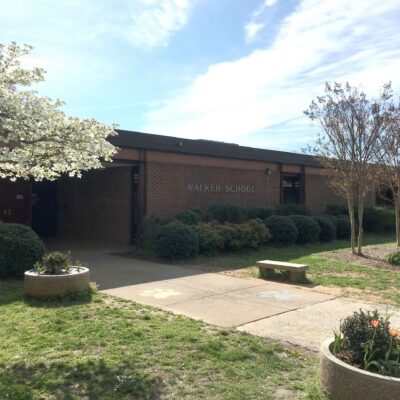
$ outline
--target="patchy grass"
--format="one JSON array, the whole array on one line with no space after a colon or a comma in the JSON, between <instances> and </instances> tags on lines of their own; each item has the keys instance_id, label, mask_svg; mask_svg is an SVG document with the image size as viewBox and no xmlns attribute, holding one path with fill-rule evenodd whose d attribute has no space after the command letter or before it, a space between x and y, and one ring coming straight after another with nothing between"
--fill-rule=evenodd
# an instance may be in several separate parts
<instances>
[{"instance_id":1,"label":"patchy grass","mask_svg":"<svg viewBox=\"0 0 400 400\"><path fill-rule=\"evenodd\" d=\"M336 241L328 243L316 243L304 245L295 245L284 247L265 246L260 249L256 250L225 254L214 257L202 257L185 263L195 267L199 267L206 270L244 277L249 276L258 277L258 270L255 266L256 261L266 259L308 264L310 268L308 274L310 285L320 285L334 289L336 294L359 298L365 300L372 300L390 304L400 304L400 272L387 269L375 269L371 267L329 259L324 253L340 249L345 249L349 247L348 241ZM365 235L365 245L395 245L393 236L377 235Z\"/></svg>"},{"instance_id":2,"label":"patchy grass","mask_svg":"<svg viewBox=\"0 0 400 400\"><path fill-rule=\"evenodd\" d=\"M21 294L20 283L9 283L2 281L0 285L0 398L16 400L41 399L218 399L279 399L322 398L317 380L317 360L303 354L265 340L228 329L221 329L153 308L95 293L92 298L73 298L49 301L25 300Z\"/></svg>"}]
</instances>

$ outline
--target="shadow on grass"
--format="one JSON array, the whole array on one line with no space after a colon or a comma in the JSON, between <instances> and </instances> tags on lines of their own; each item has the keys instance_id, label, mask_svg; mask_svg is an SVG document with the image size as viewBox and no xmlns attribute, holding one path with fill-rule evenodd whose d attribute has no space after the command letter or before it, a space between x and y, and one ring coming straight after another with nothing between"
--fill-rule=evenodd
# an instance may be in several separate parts
<instances>
[{"instance_id":1,"label":"shadow on grass","mask_svg":"<svg viewBox=\"0 0 400 400\"><path fill-rule=\"evenodd\" d=\"M39 299L24 295L22 287L24 282L16 280L0 280L0 306L5 305L23 300L25 304L31 307L42 308L53 308L73 306L91 303L96 296L96 292L92 287L82 292L76 293L68 293L62 296L56 296L47 298Z\"/></svg>"},{"instance_id":2,"label":"shadow on grass","mask_svg":"<svg viewBox=\"0 0 400 400\"><path fill-rule=\"evenodd\" d=\"M88 304L92 302L95 296L95 292L90 288L81 292L75 292L67 293L61 296L54 296L46 298L34 298L23 294L23 299L26 304L31 307L40 308L52 308L65 307L79 305Z\"/></svg>"},{"instance_id":3,"label":"shadow on grass","mask_svg":"<svg viewBox=\"0 0 400 400\"><path fill-rule=\"evenodd\" d=\"M153 377L135 369L127 363L116 366L107 365L103 360L93 361L89 360L67 364L62 362L56 362L49 364L38 363L31 365L21 363L8 366L0 364L0 399L8 399L29 400L46 398L67 399L141 399L156 400L161 398L163 387L162 380L158 377Z\"/></svg>"}]
</instances>

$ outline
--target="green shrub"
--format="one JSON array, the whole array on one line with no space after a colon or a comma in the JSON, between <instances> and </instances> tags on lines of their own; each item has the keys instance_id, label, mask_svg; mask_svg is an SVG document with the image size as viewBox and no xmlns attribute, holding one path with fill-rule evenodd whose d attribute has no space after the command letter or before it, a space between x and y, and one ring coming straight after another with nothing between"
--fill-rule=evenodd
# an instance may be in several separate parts
<instances>
[{"instance_id":1,"label":"green shrub","mask_svg":"<svg viewBox=\"0 0 400 400\"><path fill-rule=\"evenodd\" d=\"M171 222L171 218L152 215L148 216L145 216L143 220L143 231L141 239L141 244L144 249L151 253L155 253L155 244L156 240L161 228L165 225Z\"/></svg>"},{"instance_id":2,"label":"green shrub","mask_svg":"<svg viewBox=\"0 0 400 400\"><path fill-rule=\"evenodd\" d=\"M348 215L348 207L345 205L339 205L333 204L331 205L327 205L326 210L326 214L331 215L337 216L342 215Z\"/></svg>"},{"instance_id":3,"label":"green shrub","mask_svg":"<svg viewBox=\"0 0 400 400\"><path fill-rule=\"evenodd\" d=\"M40 261L45 253L45 246L38 236L28 226L17 224L0 223L0 276L5 277L22 277L25 271L33 268L35 263Z\"/></svg>"},{"instance_id":4,"label":"green shrub","mask_svg":"<svg viewBox=\"0 0 400 400\"><path fill-rule=\"evenodd\" d=\"M198 236L194 229L191 226L183 224L179 222L171 222L161 227L155 242L155 250L157 255L161 258L168 260L189 259L197 256L199 252L199 243Z\"/></svg>"},{"instance_id":5,"label":"green shrub","mask_svg":"<svg viewBox=\"0 0 400 400\"><path fill-rule=\"evenodd\" d=\"M245 224L245 228L247 232L247 240L246 247L259 248L261 245L270 241L271 237L270 231L266 227L259 219L251 220Z\"/></svg>"},{"instance_id":6,"label":"green shrub","mask_svg":"<svg viewBox=\"0 0 400 400\"><path fill-rule=\"evenodd\" d=\"M338 215L340 216L336 216L336 226L337 238L340 239L349 239L351 236L351 228L350 219L348 215Z\"/></svg>"},{"instance_id":7,"label":"green shrub","mask_svg":"<svg viewBox=\"0 0 400 400\"><path fill-rule=\"evenodd\" d=\"M177 214L175 218L185 224L190 225L195 225L202 221L202 216L200 212L199 211L191 210L187 210Z\"/></svg>"},{"instance_id":8,"label":"green shrub","mask_svg":"<svg viewBox=\"0 0 400 400\"><path fill-rule=\"evenodd\" d=\"M319 239L321 231L319 225L314 218L309 216L303 215L292 215L288 217L295 223L298 231L297 243L304 244L306 243L317 242Z\"/></svg>"},{"instance_id":9,"label":"green shrub","mask_svg":"<svg viewBox=\"0 0 400 400\"><path fill-rule=\"evenodd\" d=\"M394 209L389 208L385 207L365 207L363 217L363 227L365 232L372 232L376 233L385 232L395 232L395 214Z\"/></svg>"},{"instance_id":10,"label":"green shrub","mask_svg":"<svg viewBox=\"0 0 400 400\"><path fill-rule=\"evenodd\" d=\"M332 241L336 239L336 226L334 222L333 222L328 218L321 216L318 216L314 217L315 220L318 224L320 228L320 235L319 237L320 241L327 242Z\"/></svg>"},{"instance_id":11,"label":"green shrub","mask_svg":"<svg viewBox=\"0 0 400 400\"><path fill-rule=\"evenodd\" d=\"M395 232L395 213L393 208L387 207L372 207L368 206L364 208L363 217L363 228L365 232L371 232L375 233L386 232ZM337 216L343 218L348 218L348 214L349 215L347 206L341 205L328 205L326 211L327 214ZM355 221L357 224L358 215L358 211L355 207Z\"/></svg>"},{"instance_id":12,"label":"green shrub","mask_svg":"<svg viewBox=\"0 0 400 400\"><path fill-rule=\"evenodd\" d=\"M69 273L70 271L70 265L69 254L65 254L60 252L51 252L43 257L41 265L43 269L46 274L53 274L57 275L64 272Z\"/></svg>"},{"instance_id":13,"label":"green shrub","mask_svg":"<svg viewBox=\"0 0 400 400\"><path fill-rule=\"evenodd\" d=\"M385 358L385 355L391 346L392 337L389 332L390 326L388 319L380 316L377 310L371 312L369 311L365 312L361 310L344 319L340 325L340 332L342 335L342 343L340 347L340 352L348 358L351 363L355 365L365 366L364 359L368 344L374 341L374 359L381 360ZM399 355L397 351L397 356Z\"/></svg>"},{"instance_id":14,"label":"green shrub","mask_svg":"<svg viewBox=\"0 0 400 400\"><path fill-rule=\"evenodd\" d=\"M248 207L247 210L247 214L249 219L257 219L264 220L269 217L269 216L274 215L278 212L275 206L271 205L266 205L264 206L258 206Z\"/></svg>"},{"instance_id":15,"label":"green shrub","mask_svg":"<svg viewBox=\"0 0 400 400\"><path fill-rule=\"evenodd\" d=\"M387 263L388 262L393 265L400 265L400 251L396 251L398 252L394 252L388 255L387 259Z\"/></svg>"},{"instance_id":16,"label":"green shrub","mask_svg":"<svg viewBox=\"0 0 400 400\"><path fill-rule=\"evenodd\" d=\"M224 249L229 250L236 250L241 249L247 245L248 241L248 232L245 227L245 224L238 224L224 223L226 224L215 225L216 229L217 229L219 234L223 239Z\"/></svg>"},{"instance_id":17,"label":"green shrub","mask_svg":"<svg viewBox=\"0 0 400 400\"><path fill-rule=\"evenodd\" d=\"M335 224L336 228L336 235L337 239L344 240L346 240L350 238L351 234L351 229L350 220L348 216L346 215L340 215L336 216L332 215L323 215L324 218L328 219Z\"/></svg>"},{"instance_id":18,"label":"green shrub","mask_svg":"<svg viewBox=\"0 0 400 400\"><path fill-rule=\"evenodd\" d=\"M299 233L297 228L294 222L288 217L282 216L274 215L267 218L264 223L269 230L272 236L271 242L275 243L286 244L290 244L296 242Z\"/></svg>"},{"instance_id":19,"label":"green shrub","mask_svg":"<svg viewBox=\"0 0 400 400\"><path fill-rule=\"evenodd\" d=\"M220 233L219 229L213 224L201 222L193 228L197 231L199 246L199 253L204 254L211 256L217 254L224 246L224 240Z\"/></svg>"},{"instance_id":20,"label":"green shrub","mask_svg":"<svg viewBox=\"0 0 400 400\"><path fill-rule=\"evenodd\" d=\"M280 215L284 216L293 215L305 215L310 216L311 214L311 210L307 207L305 205L299 204L293 204L295 203L291 204L281 205L277 210L277 214Z\"/></svg>"},{"instance_id":21,"label":"green shrub","mask_svg":"<svg viewBox=\"0 0 400 400\"><path fill-rule=\"evenodd\" d=\"M215 203L208 208L208 213L210 219L218 221L220 223L228 222L233 223L237 223L235 224L241 223L247 220L247 212L245 208L238 205L226 203Z\"/></svg>"}]
</instances>

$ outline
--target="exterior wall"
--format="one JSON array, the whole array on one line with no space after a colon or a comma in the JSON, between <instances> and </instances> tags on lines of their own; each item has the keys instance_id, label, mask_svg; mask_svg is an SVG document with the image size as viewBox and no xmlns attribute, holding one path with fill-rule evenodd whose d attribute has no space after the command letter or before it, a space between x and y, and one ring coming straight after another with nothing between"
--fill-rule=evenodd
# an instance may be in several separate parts
<instances>
[{"instance_id":1,"label":"exterior wall","mask_svg":"<svg viewBox=\"0 0 400 400\"><path fill-rule=\"evenodd\" d=\"M0 182L0 221L11 223L17 223L29 225L31 220L31 186L30 182L20 180L13 182L3 179Z\"/></svg>"},{"instance_id":2,"label":"exterior wall","mask_svg":"<svg viewBox=\"0 0 400 400\"><path fill-rule=\"evenodd\" d=\"M131 232L131 169L127 167L114 167L102 170L86 172L81 179L65 178L59 181L58 191L59 205L58 225L59 229L58 235L62 238L88 240L126 244L130 242Z\"/></svg>"},{"instance_id":3,"label":"exterior wall","mask_svg":"<svg viewBox=\"0 0 400 400\"><path fill-rule=\"evenodd\" d=\"M201 165L193 165L163 162L147 162L146 184L147 188L146 203L147 214L167 215L172 216L181 211L191 208L205 209L210 204L221 201L235 203L243 205L260 205L268 203L279 203L280 186L279 181L279 173L275 171L268 174L266 167L255 169L245 169L221 167L213 167Z\"/></svg>"},{"instance_id":4,"label":"exterior wall","mask_svg":"<svg viewBox=\"0 0 400 400\"><path fill-rule=\"evenodd\" d=\"M338 196L329 186L327 181L328 179L326 171L320 169L310 168L306 168L305 187L305 205L311 209L314 214L321 214L325 212L327 205L335 204L339 205L342 204L347 206L347 200ZM375 206L375 192L373 191L367 194L365 201L366 206Z\"/></svg>"},{"instance_id":5,"label":"exterior wall","mask_svg":"<svg viewBox=\"0 0 400 400\"><path fill-rule=\"evenodd\" d=\"M346 200L336 195L328 185L327 182L327 176L323 175L317 175L306 171L305 184L305 205L311 209L312 213L317 214L323 214L325 211L327 205L334 204L339 204L347 205Z\"/></svg>"}]
</instances>

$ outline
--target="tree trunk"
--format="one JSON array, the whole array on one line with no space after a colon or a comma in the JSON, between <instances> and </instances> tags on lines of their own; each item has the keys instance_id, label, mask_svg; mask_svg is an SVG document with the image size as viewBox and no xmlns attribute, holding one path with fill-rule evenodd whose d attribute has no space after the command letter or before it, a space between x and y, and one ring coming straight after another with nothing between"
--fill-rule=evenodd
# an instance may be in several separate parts
<instances>
[{"instance_id":1,"label":"tree trunk","mask_svg":"<svg viewBox=\"0 0 400 400\"><path fill-rule=\"evenodd\" d=\"M348 194L348 207L350 220L351 228L351 245L352 253L355 254L356 254L355 247L355 226L354 207L354 199L353 195Z\"/></svg>"},{"instance_id":2,"label":"tree trunk","mask_svg":"<svg viewBox=\"0 0 400 400\"><path fill-rule=\"evenodd\" d=\"M357 253L358 255L362 255L362 251L363 233L363 220L364 204L365 196L363 195L359 195L358 202L358 244Z\"/></svg>"},{"instance_id":3,"label":"tree trunk","mask_svg":"<svg viewBox=\"0 0 400 400\"><path fill-rule=\"evenodd\" d=\"M394 204L395 212L396 230L396 240L397 246L399 246L400 248L400 214L399 216L400 208L400 199L398 196L394 196Z\"/></svg>"}]
</instances>

